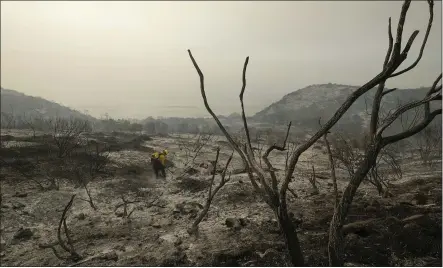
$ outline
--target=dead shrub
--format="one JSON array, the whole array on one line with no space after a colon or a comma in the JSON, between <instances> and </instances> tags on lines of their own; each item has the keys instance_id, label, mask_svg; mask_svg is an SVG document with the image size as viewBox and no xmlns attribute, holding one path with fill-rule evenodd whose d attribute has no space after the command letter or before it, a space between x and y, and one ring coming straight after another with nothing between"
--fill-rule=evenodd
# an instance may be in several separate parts
<instances>
[{"instance_id":1,"label":"dead shrub","mask_svg":"<svg viewBox=\"0 0 443 268\"><path fill-rule=\"evenodd\" d=\"M184 177L179 180L179 181L175 183L177 187L189 192L194 193L200 192L206 189L210 186L210 182L208 181L198 179L189 177Z\"/></svg>"},{"instance_id":2,"label":"dead shrub","mask_svg":"<svg viewBox=\"0 0 443 268\"><path fill-rule=\"evenodd\" d=\"M15 140L15 137L11 135L1 135L0 138L1 141L11 141Z\"/></svg>"},{"instance_id":3,"label":"dead shrub","mask_svg":"<svg viewBox=\"0 0 443 268\"><path fill-rule=\"evenodd\" d=\"M46 244L39 244L39 248L44 249L51 249L56 257L61 260L68 260L77 261L82 259L81 255L75 250L73 242L71 233L68 228L66 221L68 212L71 208L76 195L74 194L71 198L69 202L64 209L59 223L57 231L57 241ZM69 253L69 256L63 256L56 250L56 246L60 247L67 253ZM62 237L65 236L65 238Z\"/></svg>"},{"instance_id":4,"label":"dead shrub","mask_svg":"<svg viewBox=\"0 0 443 268\"><path fill-rule=\"evenodd\" d=\"M255 191L251 187L247 187L247 186L243 184L239 185L235 185L234 187L230 187L230 188L225 195L227 195L222 199L225 199L228 203L232 204L245 203L249 203L256 202L257 200L257 196Z\"/></svg>"},{"instance_id":5,"label":"dead shrub","mask_svg":"<svg viewBox=\"0 0 443 268\"><path fill-rule=\"evenodd\" d=\"M123 166L119 171L120 174L125 175L131 174L135 175L139 175L143 174L146 170L145 167L134 164L128 164L130 165Z\"/></svg>"}]
</instances>

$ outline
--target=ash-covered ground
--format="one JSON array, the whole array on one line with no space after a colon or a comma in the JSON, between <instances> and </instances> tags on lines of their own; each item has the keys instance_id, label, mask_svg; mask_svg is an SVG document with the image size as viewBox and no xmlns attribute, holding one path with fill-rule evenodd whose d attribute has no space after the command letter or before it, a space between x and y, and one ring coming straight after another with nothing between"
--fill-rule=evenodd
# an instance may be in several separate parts
<instances>
[{"instance_id":1,"label":"ash-covered ground","mask_svg":"<svg viewBox=\"0 0 443 268\"><path fill-rule=\"evenodd\" d=\"M1 266L61 266L70 265L95 266L290 266L284 253L284 243L273 213L253 189L236 154L230 166L231 180L218 192L207 215L200 224L198 236L190 236L186 231L205 204L217 147L221 147L219 165L224 166L232 151L223 137L216 137L201 149L201 154L195 158L193 169L186 169L194 136L190 135L142 138L138 135L94 134L89 137L100 142L112 143L107 173L87 184L97 210L90 207L85 189L70 182L68 174L60 174L60 189L41 190L36 183L15 170L2 164L1 177ZM347 221L356 225L346 234L346 265L353 266L441 266L441 163L431 169L422 165L417 159L406 157L401 162L403 175L401 180L393 181L390 187L391 197L380 197L373 185L365 183L359 188ZM303 154L290 187L295 195L288 193L289 202L308 266L327 266L327 233L333 210L334 198L325 148L317 146ZM36 157L44 139L17 132L9 132L7 138L3 132L2 158L10 162L21 158ZM57 241L57 230L63 210L74 193L75 198L66 220L75 250L83 258L79 260L62 260L56 257L52 250L40 246ZM156 179L149 162L152 151L168 149L169 166L166 179ZM271 158L280 176L284 177L286 152L275 152ZM319 194L313 194L309 178L312 164L323 179L317 179ZM343 190L347 182L346 172L339 172L338 189ZM55 245L57 253L65 257L70 255ZM124 213L123 198L128 204ZM217 174L215 184L220 179Z\"/></svg>"}]
</instances>

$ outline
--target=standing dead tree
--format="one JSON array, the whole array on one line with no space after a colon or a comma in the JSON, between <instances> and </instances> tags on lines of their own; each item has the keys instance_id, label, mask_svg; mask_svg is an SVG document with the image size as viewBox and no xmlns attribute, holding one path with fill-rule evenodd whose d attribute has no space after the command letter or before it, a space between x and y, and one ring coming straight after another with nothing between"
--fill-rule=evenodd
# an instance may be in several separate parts
<instances>
[{"instance_id":1,"label":"standing dead tree","mask_svg":"<svg viewBox=\"0 0 443 268\"><path fill-rule=\"evenodd\" d=\"M397 30L397 36L394 44L391 32L391 24L389 18L389 48L381 71L373 78L352 93L325 124L308 140L297 147L290 161L287 174L280 185L273 169L269 169L267 173L255 161L244 108L243 96L246 85L246 73L249 57L246 58L243 69L243 85L239 96L242 110L242 117L247 140L247 144L242 146L235 142L210 107L206 97L204 82L204 76L189 49L188 53L200 79L200 88L205 107L214 119L234 150L239 154L247 170L252 185L261 195L274 212L278 220L280 228L284 236L286 245L292 264L296 266L304 266L304 259L295 227L289 216L286 199L288 187L293 173L300 156L333 127L357 99L378 85L372 108L370 135L370 141L365 150L364 158L345 189L333 216L330 227L329 243L328 247L331 266L343 266L343 242L342 228L354 196L360 184L374 164L381 149L387 145L409 137L423 130L437 115L442 113L440 109L431 112L429 102L436 100L441 100L441 86L436 86L441 78L441 74L423 99L405 104L399 107L380 125L378 121L381 98L395 89L385 90L386 81L392 77L398 76L414 68L420 60L431 29L433 18L433 0L428 0L430 17L424 40L422 44L418 58L409 67L397 72L397 70L406 59L413 42L418 35L418 31L414 31L402 51L403 28L411 1L406 0L403 4ZM425 114L422 120L414 127L408 131L386 137L382 136L384 130L403 113L418 106L425 106ZM275 145L268 148L269 152L276 149L284 150L285 146L280 147Z\"/></svg>"},{"instance_id":2,"label":"standing dead tree","mask_svg":"<svg viewBox=\"0 0 443 268\"><path fill-rule=\"evenodd\" d=\"M177 177L182 177L188 170L195 167L195 163L196 159L200 156L204 147L205 147L213 141L214 137L212 134L206 134L198 133L193 137L191 142L183 141L179 143L179 149L185 153L184 159L183 161L184 173Z\"/></svg>"},{"instance_id":3,"label":"standing dead tree","mask_svg":"<svg viewBox=\"0 0 443 268\"><path fill-rule=\"evenodd\" d=\"M191 60L199 75L201 92L205 106L208 111L212 116L232 147L240 156L244 164L251 183L255 190L260 193L265 202L271 207L279 221L280 227L285 237L288 250L293 264L303 266L304 262L303 257L298 238L295 232L295 226L292 222L287 210L286 199L286 193L288 185L284 184L281 193L278 189L278 182L276 174L272 166L267 157L274 150L285 150L287 138L289 134L291 124L289 124L286 137L283 146L272 145L268 148L262 157L268 167L268 172L271 177L271 183L266 176L266 172L260 166L255 159L245 113L244 109L243 96L246 86L246 71L249 60L249 56L246 59L243 70L243 84L240 95L240 99L242 110L242 117L244 125L244 130L246 134L246 143L242 144L235 141L231 135L227 131L210 107L207 101L204 85L204 76L193 56L190 50L188 52ZM288 173L289 181L294 170ZM253 173L259 177L255 178ZM284 198L280 197L284 194Z\"/></svg>"},{"instance_id":4,"label":"standing dead tree","mask_svg":"<svg viewBox=\"0 0 443 268\"><path fill-rule=\"evenodd\" d=\"M36 137L36 133L37 127L35 122L36 120L31 116L27 116L25 113L22 118L22 120L25 126L32 131L33 138L35 139Z\"/></svg>"},{"instance_id":5,"label":"standing dead tree","mask_svg":"<svg viewBox=\"0 0 443 268\"><path fill-rule=\"evenodd\" d=\"M442 150L441 147L442 137L442 133L441 126L435 125L437 124L432 124L425 128L422 132L418 133L415 140L420 159L423 165L427 166L432 167L436 159L441 159L441 154Z\"/></svg>"},{"instance_id":6,"label":"standing dead tree","mask_svg":"<svg viewBox=\"0 0 443 268\"><path fill-rule=\"evenodd\" d=\"M131 201L127 200L124 195L121 195L121 200L122 198L123 203L116 205L114 212L116 212L118 208L123 207L122 217L128 219L129 219L133 212L135 211L136 207L133 207L128 214L129 206L131 204L133 204L142 202L141 200L137 200Z\"/></svg>"},{"instance_id":7,"label":"standing dead tree","mask_svg":"<svg viewBox=\"0 0 443 268\"><path fill-rule=\"evenodd\" d=\"M230 181L231 175L230 177L230 173L227 179L226 177L228 168L233 156L233 152L227 161L225 166L222 172L220 181L218 185L213 189L214 182L216 175L217 164L219 159L220 148L217 148L215 162L212 175L211 182L209 188L208 195L205 206L204 205L203 209L197 217L191 226L187 231L190 235L198 233L198 226L199 224L207 214L210 208L211 203L215 196L218 192L226 183Z\"/></svg>"},{"instance_id":8,"label":"standing dead tree","mask_svg":"<svg viewBox=\"0 0 443 268\"><path fill-rule=\"evenodd\" d=\"M122 203L117 204L114 209L114 211L117 215L117 211L119 208L123 208L123 212L118 214L129 221L131 216L136 209L135 205L132 209L129 209L131 204L133 205L141 203L144 203L144 208L149 208L154 206L158 206L159 201L162 194L157 195L152 197L147 201L143 199L136 198L132 200L130 200L122 194L121 197Z\"/></svg>"},{"instance_id":9,"label":"standing dead tree","mask_svg":"<svg viewBox=\"0 0 443 268\"><path fill-rule=\"evenodd\" d=\"M110 155L110 147L105 144L102 144L92 140L84 139L86 140L86 144L84 148L84 152L81 152L76 155L78 159L71 159L73 163L78 162L75 164L71 165L71 170L75 177L75 182L82 186L85 190L89 199L79 199L88 202L93 210L98 210L93 200L90 189L88 186L91 182L105 172L106 165L110 162L109 153Z\"/></svg>"},{"instance_id":10,"label":"standing dead tree","mask_svg":"<svg viewBox=\"0 0 443 268\"><path fill-rule=\"evenodd\" d=\"M0 125L2 129L11 129L15 128L16 123L16 119L14 115L13 110L10 113L6 112L1 112L1 121L0 119L1 124Z\"/></svg>"},{"instance_id":11,"label":"standing dead tree","mask_svg":"<svg viewBox=\"0 0 443 268\"><path fill-rule=\"evenodd\" d=\"M405 73L413 69L419 62L422 56L432 25L434 4L432 0L428 0L429 12L429 20L418 58L409 66L401 71L396 71L406 59L409 51L419 31L414 31L401 52L403 35L403 31L407 13L411 3L411 1L406 0L402 7L398 24L395 44L391 30L391 21L389 18L388 30L389 44L383 65L383 71L375 78L377 86L372 108L370 126L369 130L367 134L368 140L363 157L345 189L331 221L328 248L330 265L335 266L342 266L344 262L343 257L343 235L342 228L351 204L357 190L359 186L373 166L377 164L377 158L382 149L391 144L404 139L408 138L421 131L432 122L437 115L441 114L442 110L438 109L431 112L430 106L430 102L441 100L441 92L442 86L437 86L443 76L440 74L422 100L412 101L398 107L381 122L379 120L380 107L383 96L392 92L396 89L385 89L385 85L387 80ZM424 113L420 120L417 120L413 127L394 135L384 136L384 131L403 114L417 107L423 107Z\"/></svg>"},{"instance_id":12,"label":"standing dead tree","mask_svg":"<svg viewBox=\"0 0 443 268\"><path fill-rule=\"evenodd\" d=\"M68 260L77 261L83 258L77 253L74 247L73 243L66 221L68 212L72 206L74 199L76 195L74 194L64 209L58 226L57 233L57 242L46 244L39 244L39 247L43 249L49 248L53 251L55 256L61 260ZM58 245L65 251L71 255L68 257L64 257L58 253L55 247ZM62 225L63 227L63 231L66 238L66 243L64 240L62 234Z\"/></svg>"},{"instance_id":13,"label":"standing dead tree","mask_svg":"<svg viewBox=\"0 0 443 268\"><path fill-rule=\"evenodd\" d=\"M58 118L48 119L47 123L51 129L53 141L57 149L57 157L60 159L64 157L69 155L73 150L79 146L79 139L82 134L86 132L90 131L91 127L89 121L75 118L68 118L70 119L56 117Z\"/></svg>"},{"instance_id":14,"label":"standing dead tree","mask_svg":"<svg viewBox=\"0 0 443 268\"><path fill-rule=\"evenodd\" d=\"M75 118L66 119L66 118L58 118L47 119L45 122L46 127L51 131L50 138L44 141L47 151L46 161L37 161L42 174L52 182L50 188L59 189L59 177L63 177L66 173L66 164L70 164L66 160L70 157L72 152L79 147L81 142L80 135L90 130L90 125L88 121Z\"/></svg>"},{"instance_id":15,"label":"standing dead tree","mask_svg":"<svg viewBox=\"0 0 443 268\"><path fill-rule=\"evenodd\" d=\"M368 182L375 186L380 195L390 195L387 191L390 177L395 177L399 179L402 177L402 172L400 164L397 158L398 158L397 153L392 146L388 146L379 151L376 162L371 168L366 178ZM350 177L354 176L357 169L364 159L364 150L357 145L358 142L351 142L349 138L347 138L340 134L337 133L332 143L332 149L329 156L336 160L334 168L342 169L346 171ZM383 169L379 167L384 166Z\"/></svg>"}]
</instances>

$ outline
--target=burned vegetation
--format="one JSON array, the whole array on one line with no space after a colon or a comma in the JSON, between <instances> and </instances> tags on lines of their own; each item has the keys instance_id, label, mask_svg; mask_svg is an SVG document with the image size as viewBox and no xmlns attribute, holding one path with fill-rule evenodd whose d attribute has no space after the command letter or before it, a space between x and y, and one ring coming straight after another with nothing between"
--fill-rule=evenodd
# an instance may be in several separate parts
<instances>
[{"instance_id":1,"label":"burned vegetation","mask_svg":"<svg viewBox=\"0 0 443 268\"><path fill-rule=\"evenodd\" d=\"M403 30L411 1L403 3L394 35L389 18L387 50L379 73L362 86L354 90L330 118L319 118L316 132L303 135L297 132L298 122L288 122L285 127L265 130L253 127L248 120L244 98L249 57L244 61L239 99L242 128L238 133L229 129L211 108L206 93L204 74L190 50L188 56L198 75L203 102L222 135L203 133L192 135L165 133L165 127L149 123L149 136L134 124L131 131L110 131L98 132L91 122L74 118L25 118L26 129L14 129L14 116L5 114L2 126L0 155L1 169L1 244L0 252L1 264L7 266L307 266L441 266L441 133L433 123L440 118L441 108L434 109L431 103L441 101L441 74L433 81L421 99L399 104L391 111L382 110L382 99L397 89L384 87L389 79L400 76L417 67L424 52L434 17L434 2L428 0L429 19L418 57L404 66L418 33L414 31L408 39L404 38ZM369 127L360 135L356 136L334 127L356 100L372 90L375 94L367 109L370 118ZM156 178L151 163L151 153L165 149L169 151L166 164L166 178ZM392 133L388 131L395 121L403 126L402 132ZM405 119L410 111L416 111L413 120Z\"/></svg>"}]
</instances>

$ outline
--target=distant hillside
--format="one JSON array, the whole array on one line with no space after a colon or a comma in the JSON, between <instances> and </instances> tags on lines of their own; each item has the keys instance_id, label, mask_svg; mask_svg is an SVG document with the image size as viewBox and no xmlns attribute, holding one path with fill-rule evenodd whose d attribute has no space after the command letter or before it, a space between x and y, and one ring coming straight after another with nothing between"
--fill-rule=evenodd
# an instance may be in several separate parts
<instances>
[{"instance_id":1,"label":"distant hillside","mask_svg":"<svg viewBox=\"0 0 443 268\"><path fill-rule=\"evenodd\" d=\"M336 111L351 93L359 87L354 86L334 84L321 84L319 85L312 85L288 94L281 99L254 115L252 120L260 122L277 124L285 124L290 120L297 126L309 129L318 129L318 119L321 118L323 122L327 121ZM345 128L348 130L358 130L368 125L370 117L366 111L370 112L375 89L372 89L356 101L345 114L335 128ZM387 95L383 98L382 107L385 112L398 106L398 102L404 103L411 100L416 100L421 98L427 93L427 88L421 88L417 89L399 89ZM390 130L398 131L401 125L397 120ZM412 120L413 116L410 113L408 120Z\"/></svg>"},{"instance_id":2,"label":"distant hillside","mask_svg":"<svg viewBox=\"0 0 443 268\"><path fill-rule=\"evenodd\" d=\"M1 113L13 114L15 116L22 116L26 115L28 117L38 116L42 116L46 118L51 117L75 117L81 119L85 119L93 121L97 120L93 116L86 115L80 112L50 101L43 99L44 98L29 96L24 94L13 90L1 88Z\"/></svg>"},{"instance_id":3,"label":"distant hillside","mask_svg":"<svg viewBox=\"0 0 443 268\"><path fill-rule=\"evenodd\" d=\"M2 120L12 113L15 118L41 116L46 118L53 117L74 117L89 120L94 123L94 128L98 130L121 130L142 129L150 133L189 133L204 132L222 134L214 121L209 115L205 118L183 118L175 117L155 119L151 117L141 120L133 120L134 125L128 120L100 120L72 109L39 97L34 97L12 90L1 88L1 106ZM257 129L267 128L276 130L292 121L293 125L293 131L311 133L319 127L318 122L319 117L325 123L353 91L358 88L355 86L332 84L310 85L286 95L280 100L272 104L248 119L250 128ZM341 129L350 132L361 133L362 128L368 126L370 116L366 113L370 111L375 88L358 99L343 116L333 130ZM417 89L400 89L383 97L382 108L386 112L398 106L398 102L403 103L408 101L420 99L426 94L427 88ZM230 132L234 133L243 127L241 115L236 112L228 116L218 116L221 122ZM398 119L388 131L397 132L402 129L402 124ZM410 112L403 120L411 123L414 117ZM441 116L435 120L441 125ZM433 105L441 107L441 102Z\"/></svg>"}]
</instances>

